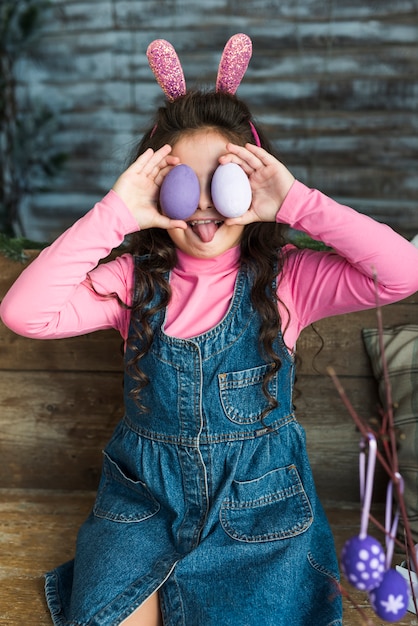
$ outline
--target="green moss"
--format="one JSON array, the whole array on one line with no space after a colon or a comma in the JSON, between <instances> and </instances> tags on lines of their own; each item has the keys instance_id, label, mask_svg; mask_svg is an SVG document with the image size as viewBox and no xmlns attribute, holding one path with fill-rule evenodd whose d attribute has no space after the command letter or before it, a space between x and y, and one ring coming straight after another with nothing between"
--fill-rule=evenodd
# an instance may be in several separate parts
<instances>
[{"instance_id":1,"label":"green moss","mask_svg":"<svg viewBox=\"0 0 418 626\"><path fill-rule=\"evenodd\" d=\"M11 238L0 232L0 254L6 257L23 263L27 261L28 257L26 253L27 250L40 250L44 248L48 245L47 243L35 242L22 237L16 238Z\"/></svg>"},{"instance_id":2,"label":"green moss","mask_svg":"<svg viewBox=\"0 0 418 626\"><path fill-rule=\"evenodd\" d=\"M304 232L291 229L288 233L288 238L290 242L299 248L307 248L320 251L326 251L331 249L322 242L313 239Z\"/></svg>"}]
</instances>

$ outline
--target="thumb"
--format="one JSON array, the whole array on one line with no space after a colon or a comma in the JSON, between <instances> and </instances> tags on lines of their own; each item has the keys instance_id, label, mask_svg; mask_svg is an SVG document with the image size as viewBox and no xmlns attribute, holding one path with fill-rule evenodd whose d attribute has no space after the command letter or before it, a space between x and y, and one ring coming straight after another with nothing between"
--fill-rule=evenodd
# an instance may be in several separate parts
<instances>
[{"instance_id":1,"label":"thumb","mask_svg":"<svg viewBox=\"0 0 418 626\"><path fill-rule=\"evenodd\" d=\"M238 217L230 218L226 218L224 221L225 224L229 226L238 225L246 225L251 223L258 222L262 221L251 207L245 213Z\"/></svg>"},{"instance_id":2,"label":"thumb","mask_svg":"<svg viewBox=\"0 0 418 626\"><path fill-rule=\"evenodd\" d=\"M161 215L161 218L159 226L167 230L178 228L185 230L187 230L188 226L187 223L183 220L177 220L168 218L167 216Z\"/></svg>"}]
</instances>

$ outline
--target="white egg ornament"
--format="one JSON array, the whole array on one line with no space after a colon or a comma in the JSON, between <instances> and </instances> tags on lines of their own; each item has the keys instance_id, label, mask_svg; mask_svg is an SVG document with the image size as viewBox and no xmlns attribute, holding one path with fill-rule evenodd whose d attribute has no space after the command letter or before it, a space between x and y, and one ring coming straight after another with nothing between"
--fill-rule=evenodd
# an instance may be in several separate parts
<instances>
[{"instance_id":1,"label":"white egg ornament","mask_svg":"<svg viewBox=\"0 0 418 626\"><path fill-rule=\"evenodd\" d=\"M372 607L374 611L379 617L387 622L398 622L406 614L409 600L409 591L407 582L400 573L393 569L388 569L385 574L382 581L379 586L370 592L369 596Z\"/></svg>"},{"instance_id":2,"label":"white egg ornament","mask_svg":"<svg viewBox=\"0 0 418 626\"><path fill-rule=\"evenodd\" d=\"M238 165L234 163L226 163L228 164L218 166L213 176L211 186L211 193L213 202L218 212L225 217L230 218L242 216L247 211L251 204L252 198L252 192L249 180L243 169Z\"/></svg>"},{"instance_id":3,"label":"white egg ornament","mask_svg":"<svg viewBox=\"0 0 418 626\"><path fill-rule=\"evenodd\" d=\"M342 570L348 582L356 588L363 591L370 591L379 585L383 578L385 571L385 555L381 544L371 536L367 535L365 537L355 536L348 540L344 546L341 555L341 564Z\"/></svg>"},{"instance_id":4,"label":"white egg ornament","mask_svg":"<svg viewBox=\"0 0 418 626\"><path fill-rule=\"evenodd\" d=\"M185 220L191 216L196 210L199 204L200 190L199 182L196 174L192 168L184 164L180 164L171 169L165 177L161 186L160 193L160 203L163 213L170 218L175 219Z\"/></svg>"}]
</instances>

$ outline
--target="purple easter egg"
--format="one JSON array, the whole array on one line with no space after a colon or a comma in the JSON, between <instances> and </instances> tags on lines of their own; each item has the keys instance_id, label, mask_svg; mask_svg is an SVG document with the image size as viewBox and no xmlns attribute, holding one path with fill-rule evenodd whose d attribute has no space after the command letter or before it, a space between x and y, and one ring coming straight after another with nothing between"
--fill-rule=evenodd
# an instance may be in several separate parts
<instances>
[{"instance_id":1,"label":"purple easter egg","mask_svg":"<svg viewBox=\"0 0 418 626\"><path fill-rule=\"evenodd\" d=\"M344 546L341 555L341 564L342 570L349 583L358 589L364 591L370 591L379 585L383 577L385 570L385 555L382 546L377 540L370 536L362 538L355 536L348 540Z\"/></svg>"},{"instance_id":2,"label":"purple easter egg","mask_svg":"<svg viewBox=\"0 0 418 626\"><path fill-rule=\"evenodd\" d=\"M388 622L397 622L404 616L407 611L409 599L409 592L407 582L400 573L393 569L389 569L385 573L382 581L379 586L372 590L369 595L370 601L374 612L382 619Z\"/></svg>"},{"instance_id":3,"label":"purple easter egg","mask_svg":"<svg viewBox=\"0 0 418 626\"><path fill-rule=\"evenodd\" d=\"M180 164L171 169L164 179L160 191L160 204L164 214L173 219L179 219L184 220L190 217L196 210L199 204L200 190L199 182L196 174L193 169L184 164Z\"/></svg>"},{"instance_id":4,"label":"purple easter egg","mask_svg":"<svg viewBox=\"0 0 418 626\"><path fill-rule=\"evenodd\" d=\"M234 163L227 164L218 166L213 176L211 186L211 193L213 202L218 212L225 217L238 217L242 215L247 211L251 204L252 198L252 192L249 180L243 169L238 165Z\"/></svg>"}]
</instances>

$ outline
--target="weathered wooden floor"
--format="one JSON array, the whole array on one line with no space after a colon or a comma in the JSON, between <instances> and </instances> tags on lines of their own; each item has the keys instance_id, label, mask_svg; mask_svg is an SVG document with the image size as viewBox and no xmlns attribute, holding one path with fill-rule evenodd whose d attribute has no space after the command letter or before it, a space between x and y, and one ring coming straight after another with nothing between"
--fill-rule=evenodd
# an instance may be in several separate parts
<instances>
[{"instance_id":1,"label":"weathered wooden floor","mask_svg":"<svg viewBox=\"0 0 418 626\"><path fill-rule=\"evenodd\" d=\"M59 563L71 558L73 554L77 529L89 511L93 498L93 492L38 490L1 489L0 494L0 626L51 626L51 621L45 604L43 590L43 573ZM344 598L344 626L360 626L366 624L382 625L381 620L376 619L368 604L364 594L346 589L350 594L350 598ZM338 551L346 539L358 531L359 510L330 508L327 512L333 528ZM413 626L418 624L416 616L409 613L399 624ZM356 610L355 605L361 608L363 616Z\"/></svg>"}]
</instances>

